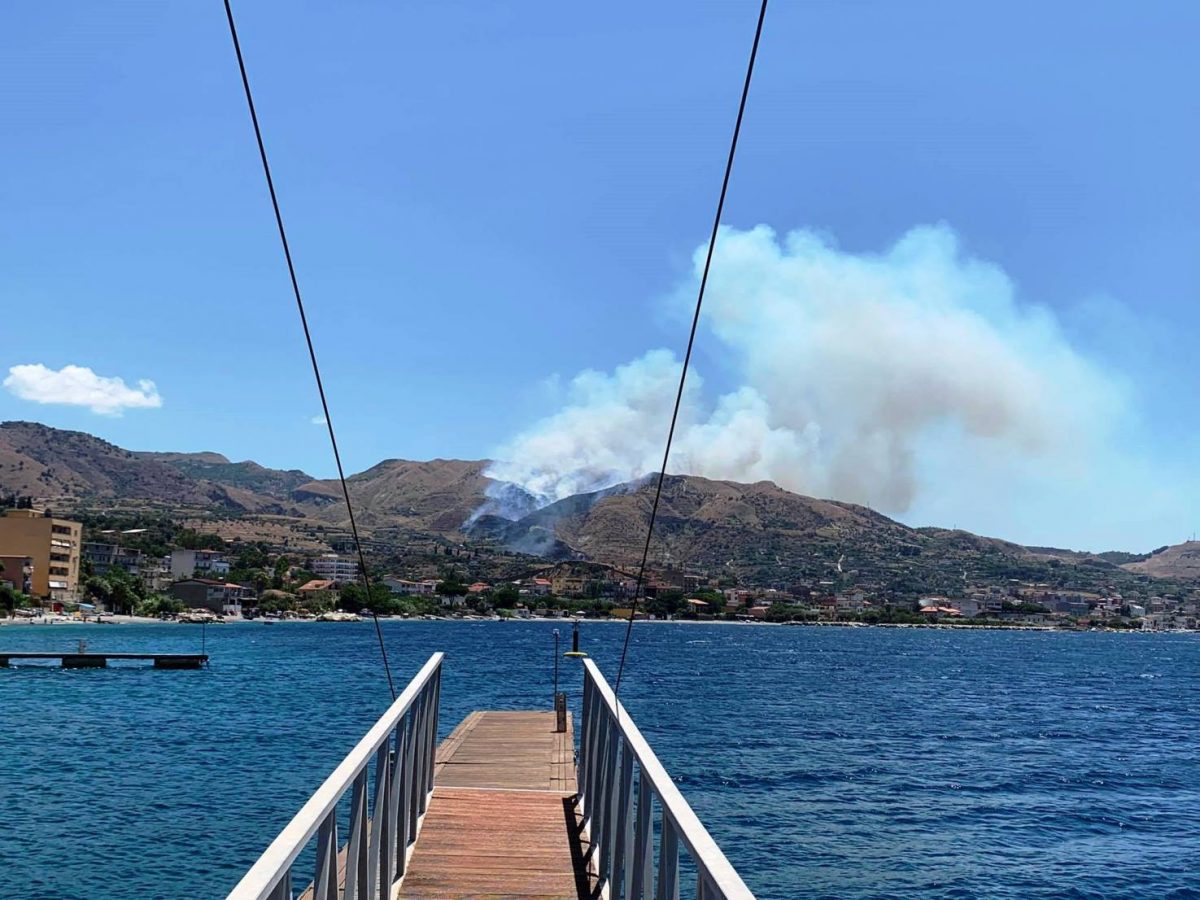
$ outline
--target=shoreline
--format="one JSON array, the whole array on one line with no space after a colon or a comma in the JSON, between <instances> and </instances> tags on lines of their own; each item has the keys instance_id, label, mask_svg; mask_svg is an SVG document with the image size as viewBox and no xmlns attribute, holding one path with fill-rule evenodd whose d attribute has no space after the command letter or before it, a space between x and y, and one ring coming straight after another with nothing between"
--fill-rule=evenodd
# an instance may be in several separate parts
<instances>
[{"instance_id":1,"label":"shoreline","mask_svg":"<svg viewBox=\"0 0 1200 900\"><path fill-rule=\"evenodd\" d=\"M636 625L666 625L743 627L747 626L809 628L877 628L970 631L1023 631L1057 633L1200 634L1200 630L1188 629L1156 630L1101 628L1063 628L1047 625L1015 624L1011 625L950 623L867 623L850 621L842 622L771 622L751 620L636 619ZM115 626L144 625L165 626L196 625L201 623L146 617L119 615L106 615L92 619L77 619L58 617L0 619L0 628L13 627ZM418 617L380 616L380 622L436 622L482 624L517 622L568 624L576 621L569 617L494 618ZM371 618L363 618L355 622L333 622L310 619L249 619L232 618L210 623L216 625L287 625L306 624L339 625L369 623ZM620 618L579 619L587 625L627 625L629 620Z\"/></svg>"}]
</instances>

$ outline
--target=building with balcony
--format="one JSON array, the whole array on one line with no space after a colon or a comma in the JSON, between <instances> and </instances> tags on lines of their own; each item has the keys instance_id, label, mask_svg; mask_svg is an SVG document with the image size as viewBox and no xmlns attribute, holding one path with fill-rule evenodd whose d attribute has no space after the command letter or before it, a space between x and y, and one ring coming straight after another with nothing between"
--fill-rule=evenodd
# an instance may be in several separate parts
<instances>
[{"instance_id":1,"label":"building with balcony","mask_svg":"<svg viewBox=\"0 0 1200 900\"><path fill-rule=\"evenodd\" d=\"M140 578L146 561L145 553L113 544L87 542L82 544L82 558L91 564L93 575L102 577L115 567L123 570L133 578Z\"/></svg>"},{"instance_id":2,"label":"building with balcony","mask_svg":"<svg viewBox=\"0 0 1200 900\"><path fill-rule=\"evenodd\" d=\"M12 557L30 560L29 587L32 596L62 602L74 602L78 596L82 525L77 522L54 517L49 513L31 509L8 509L0 520L0 557ZM18 578L6 572L3 579L17 584Z\"/></svg>"},{"instance_id":3,"label":"building with balcony","mask_svg":"<svg viewBox=\"0 0 1200 900\"><path fill-rule=\"evenodd\" d=\"M357 581L359 574L359 566L356 558L334 554L326 554L312 559L309 569L317 578L331 580L339 584Z\"/></svg>"},{"instance_id":4,"label":"building with balcony","mask_svg":"<svg viewBox=\"0 0 1200 900\"><path fill-rule=\"evenodd\" d=\"M214 550L202 550L177 549L171 552L170 572L174 578L208 577L214 575L225 577L230 572L230 565L222 552Z\"/></svg>"},{"instance_id":5,"label":"building with balcony","mask_svg":"<svg viewBox=\"0 0 1200 900\"><path fill-rule=\"evenodd\" d=\"M252 589L237 584L202 578L189 578L174 583L170 588L170 595L192 609L197 608L207 609L219 615L239 617L242 615L242 601L251 599L255 596Z\"/></svg>"}]
</instances>

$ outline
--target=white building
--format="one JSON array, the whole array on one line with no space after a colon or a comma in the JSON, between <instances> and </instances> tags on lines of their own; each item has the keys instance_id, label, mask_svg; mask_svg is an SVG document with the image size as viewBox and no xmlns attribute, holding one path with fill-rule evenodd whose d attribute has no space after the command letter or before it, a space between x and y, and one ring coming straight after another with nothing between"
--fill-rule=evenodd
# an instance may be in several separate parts
<instances>
[{"instance_id":1,"label":"white building","mask_svg":"<svg viewBox=\"0 0 1200 900\"><path fill-rule=\"evenodd\" d=\"M435 592L437 581L411 581L388 576L383 579L383 583L394 595L409 596L429 596Z\"/></svg>"},{"instance_id":2,"label":"white building","mask_svg":"<svg viewBox=\"0 0 1200 900\"><path fill-rule=\"evenodd\" d=\"M356 581L359 576L359 564L356 558L334 554L325 554L310 561L309 570L319 579L331 580L338 583L346 583Z\"/></svg>"},{"instance_id":3,"label":"white building","mask_svg":"<svg viewBox=\"0 0 1200 900\"><path fill-rule=\"evenodd\" d=\"M213 550L195 550L180 549L172 551L170 559L170 571L173 578L209 577L214 575L223 577L229 574L230 565L221 552Z\"/></svg>"}]
</instances>

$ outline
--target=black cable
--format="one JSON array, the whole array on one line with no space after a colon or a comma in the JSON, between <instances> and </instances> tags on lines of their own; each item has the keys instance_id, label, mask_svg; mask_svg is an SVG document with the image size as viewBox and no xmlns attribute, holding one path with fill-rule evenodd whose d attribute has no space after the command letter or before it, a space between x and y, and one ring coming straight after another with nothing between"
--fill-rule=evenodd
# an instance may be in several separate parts
<instances>
[{"instance_id":1,"label":"black cable","mask_svg":"<svg viewBox=\"0 0 1200 900\"><path fill-rule=\"evenodd\" d=\"M764 22L768 0L762 0L755 33L747 68L709 243L677 391L662 463L658 475L642 558L635 587L635 592L614 687L614 697L618 699L634 621L643 590L645 573L670 452L680 410L688 370L692 354L707 283L727 193Z\"/></svg>"},{"instance_id":2,"label":"black cable","mask_svg":"<svg viewBox=\"0 0 1200 900\"><path fill-rule=\"evenodd\" d=\"M258 119L229 0L223 0L228 22L265 177L299 314L336 464L339 479L347 508L368 604L372 603L371 586L365 558L359 536L339 450L300 290ZM396 692L380 624L373 609L372 613L391 697L395 700Z\"/></svg>"}]
</instances>

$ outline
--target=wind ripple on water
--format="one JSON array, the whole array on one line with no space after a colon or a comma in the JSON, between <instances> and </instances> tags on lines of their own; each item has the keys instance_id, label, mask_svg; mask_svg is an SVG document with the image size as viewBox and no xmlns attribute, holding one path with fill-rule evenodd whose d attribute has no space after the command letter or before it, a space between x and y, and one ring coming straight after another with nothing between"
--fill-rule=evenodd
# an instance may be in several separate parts
<instances>
[{"instance_id":1,"label":"wind ripple on water","mask_svg":"<svg viewBox=\"0 0 1200 900\"><path fill-rule=\"evenodd\" d=\"M681 789L749 884L761 898L1087 898L1200 897L1200 796L1195 736L1200 730L1200 640L1178 636L648 625L637 627L622 697ZM207 630L213 665L207 671L0 669L0 751L8 766L0 787L6 834L0 842L0 896L98 900L223 895L388 703L370 624L354 625L227 626ZM444 734L474 708L549 708L553 644L550 623L384 623L397 677L408 678L434 649L448 651L440 725ZM61 649L84 636L95 649L194 652L200 634L188 627L3 629L0 640L13 649ZM612 677L624 629L586 622L583 646ZM559 659L562 682L578 709L579 667Z\"/></svg>"}]
</instances>

